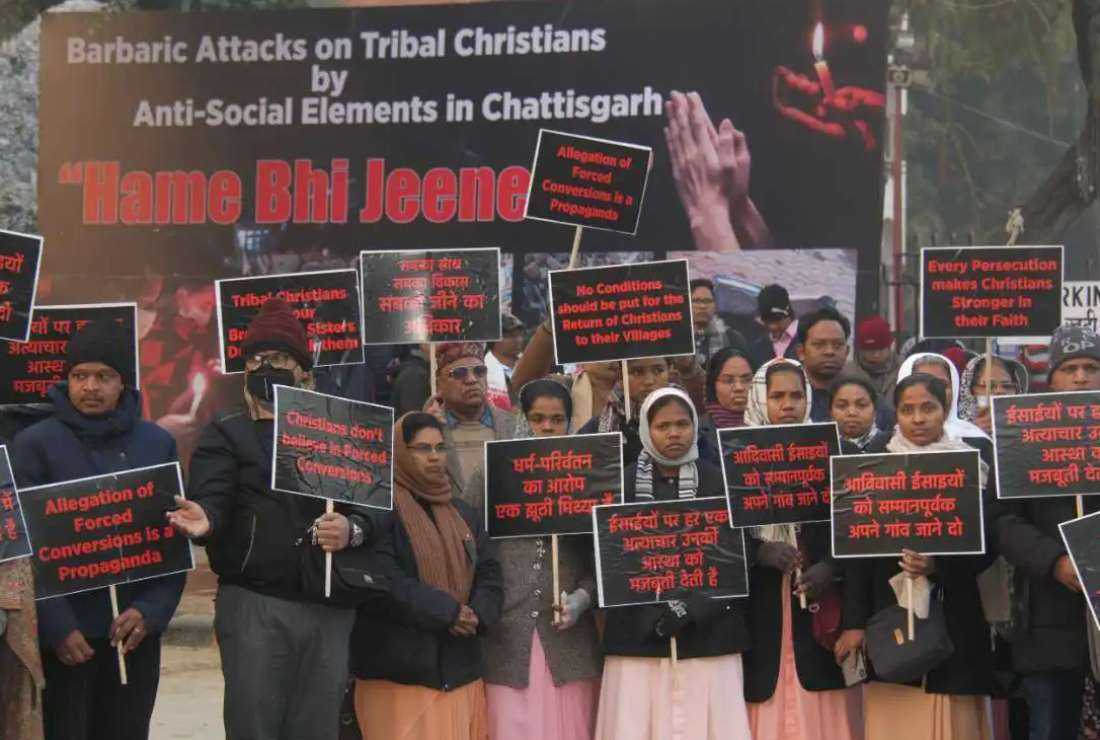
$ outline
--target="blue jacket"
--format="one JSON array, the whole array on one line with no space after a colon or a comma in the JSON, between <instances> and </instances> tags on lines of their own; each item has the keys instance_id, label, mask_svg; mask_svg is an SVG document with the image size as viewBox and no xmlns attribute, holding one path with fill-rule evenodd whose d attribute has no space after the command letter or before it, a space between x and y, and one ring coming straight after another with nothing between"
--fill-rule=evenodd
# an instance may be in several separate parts
<instances>
[{"instance_id":1,"label":"blue jacket","mask_svg":"<svg viewBox=\"0 0 1100 740\"><path fill-rule=\"evenodd\" d=\"M47 393L53 405L53 415L21 431L10 444L11 461L18 487L29 487L177 461L176 445L170 434L159 426L141 419L141 398L137 391L125 389L116 410L104 416L90 417L79 413L69 401L67 383L62 381ZM112 620L107 588L38 601L39 636L44 645L54 647L74 630L79 629L86 638L107 638ZM117 586L120 611L132 606L142 613L149 633L162 633L178 606L185 581L185 573Z\"/></svg>"}]
</instances>

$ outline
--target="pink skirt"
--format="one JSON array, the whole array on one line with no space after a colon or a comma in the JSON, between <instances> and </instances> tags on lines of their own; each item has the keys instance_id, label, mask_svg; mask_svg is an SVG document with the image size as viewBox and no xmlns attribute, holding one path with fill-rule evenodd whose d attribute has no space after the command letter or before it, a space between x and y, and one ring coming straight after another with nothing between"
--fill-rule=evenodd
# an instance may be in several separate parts
<instances>
[{"instance_id":1,"label":"pink skirt","mask_svg":"<svg viewBox=\"0 0 1100 740\"><path fill-rule=\"evenodd\" d=\"M655 658L608 656L605 662L596 732L598 740L750 740L748 717L743 697L743 668L740 654L679 660L674 670L669 658Z\"/></svg>"},{"instance_id":2,"label":"pink skirt","mask_svg":"<svg viewBox=\"0 0 1100 740\"><path fill-rule=\"evenodd\" d=\"M490 740L592 740L600 680L593 679L570 682L556 687L536 630L533 633L528 685L524 690L501 685L486 684Z\"/></svg>"},{"instance_id":3,"label":"pink skirt","mask_svg":"<svg viewBox=\"0 0 1100 740\"><path fill-rule=\"evenodd\" d=\"M782 598L783 622L779 677L775 692L767 702L748 704L753 738L772 740L863 740L862 699L860 687L827 691L807 691L802 687L797 674L792 633L791 598ZM790 592L790 576L784 576L781 593L785 595Z\"/></svg>"}]
</instances>

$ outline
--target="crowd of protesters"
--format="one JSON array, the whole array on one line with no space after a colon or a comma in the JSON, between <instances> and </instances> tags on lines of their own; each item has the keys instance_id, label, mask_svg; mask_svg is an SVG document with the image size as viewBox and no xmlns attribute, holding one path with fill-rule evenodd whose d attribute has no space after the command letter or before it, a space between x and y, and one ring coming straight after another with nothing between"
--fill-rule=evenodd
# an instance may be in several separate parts
<instances>
[{"instance_id":1,"label":"crowd of protesters","mask_svg":"<svg viewBox=\"0 0 1100 740\"><path fill-rule=\"evenodd\" d=\"M223 717L229 740L336 740L346 694L363 738L506 739L667 738L1061 740L1097 737L1096 679L1089 661L1097 642L1057 526L1076 516L1070 499L998 500L992 455L989 395L1028 393L1028 371L1012 359L952 352L899 354L887 323L875 316L852 323L829 306L797 317L785 288L767 285L757 297L761 336L751 343L717 317L713 283L691 283L697 354L555 368L549 325L536 326L523 347L523 325L507 318L503 339L490 348L461 342L409 350L393 374L389 397L395 407L393 512L376 512L340 505L327 514L321 501L271 490L274 386L322 388L339 380L315 372L304 327L278 298L268 301L244 337L246 382L239 409L227 409L203 430L188 467L187 495L168 516L171 524L205 550L218 580L214 624L225 682ZM564 538L560 552L560 605L555 607L548 537L490 541L484 528L484 445L487 441L596 432L622 433L627 503L725 495L716 429L810 423L836 421L845 454L978 449L986 533L985 555L833 560L828 523L762 526L747 533L751 595L597 610L592 541L584 536ZM183 577L171 576L118 587L119 615L114 619L100 590L33 603L33 579L27 559L0 564L0 717L4 739L146 739L160 675L160 640L182 596ZM121 380L128 342L114 325L92 323L69 342L67 379L49 391L54 413L9 441L18 485L36 485L173 461L177 452L170 434L140 418L141 396ZM940 600L954 651L914 684L888 683L870 667L862 686L847 680L841 664L863 649L869 619L893 603L903 578ZM1100 390L1100 337L1069 324L1052 336L1047 387L1052 391ZM325 554L333 554L335 593L323 597ZM129 682L121 686L114 651L120 644L127 655ZM1007 605L999 622L990 618L998 594Z\"/></svg>"}]
</instances>

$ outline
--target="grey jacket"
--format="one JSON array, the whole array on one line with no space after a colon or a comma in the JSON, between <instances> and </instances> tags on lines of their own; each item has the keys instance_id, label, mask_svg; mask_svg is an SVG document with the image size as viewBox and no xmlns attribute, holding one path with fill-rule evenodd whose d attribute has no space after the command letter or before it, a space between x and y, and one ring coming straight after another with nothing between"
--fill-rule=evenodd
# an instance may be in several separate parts
<instances>
[{"instance_id":1,"label":"grey jacket","mask_svg":"<svg viewBox=\"0 0 1100 740\"><path fill-rule=\"evenodd\" d=\"M445 429L444 434L445 441L449 449L446 463L448 476L451 482L453 495L461 496L466 487L467 481L463 476L458 454L454 447L453 440L449 429ZM509 440L514 437L516 424L516 420L513 414L489 405L493 420L494 440ZM482 512L480 505L474 508Z\"/></svg>"},{"instance_id":2,"label":"grey jacket","mask_svg":"<svg viewBox=\"0 0 1100 740\"><path fill-rule=\"evenodd\" d=\"M528 686L531 656L532 634L536 629L555 685L559 686L573 681L598 678L602 672L602 656L593 610L587 610L572 628L560 632L552 625L553 611L552 555L549 537L498 540L498 556L503 569L504 599L500 622L487 631L483 639L484 680L489 683L524 689ZM596 592L592 564L593 555L591 538L583 535L559 536L559 586L568 593L582 587L595 602ZM462 495L462 499L479 511L484 512L484 468L479 468L471 477Z\"/></svg>"}]
</instances>

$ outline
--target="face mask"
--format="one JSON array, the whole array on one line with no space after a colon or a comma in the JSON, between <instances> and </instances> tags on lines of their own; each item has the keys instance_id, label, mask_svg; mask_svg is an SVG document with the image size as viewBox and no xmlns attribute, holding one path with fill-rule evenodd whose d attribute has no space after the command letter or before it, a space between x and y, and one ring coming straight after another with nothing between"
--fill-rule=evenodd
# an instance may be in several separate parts
<instances>
[{"instance_id":1,"label":"face mask","mask_svg":"<svg viewBox=\"0 0 1100 740\"><path fill-rule=\"evenodd\" d=\"M273 403L275 394L274 385L282 385L292 387L296 385L293 371L288 369L276 369L263 364L258 370L246 373L246 387L251 396L261 402Z\"/></svg>"}]
</instances>

